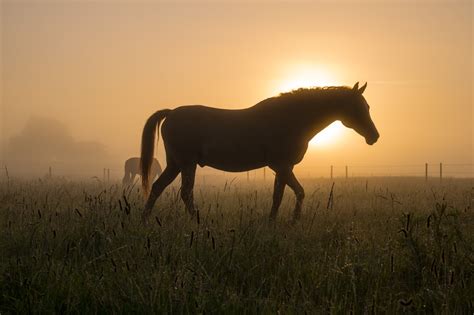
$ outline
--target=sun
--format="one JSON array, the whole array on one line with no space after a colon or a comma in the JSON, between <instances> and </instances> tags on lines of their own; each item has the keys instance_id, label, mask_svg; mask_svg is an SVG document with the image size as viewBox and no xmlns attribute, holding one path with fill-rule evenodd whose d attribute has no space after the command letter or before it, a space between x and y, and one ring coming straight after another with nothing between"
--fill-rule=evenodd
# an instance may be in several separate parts
<instances>
[{"instance_id":1,"label":"sun","mask_svg":"<svg viewBox=\"0 0 474 315\"><path fill-rule=\"evenodd\" d=\"M321 87L326 86L337 85L335 80L326 70L320 69L304 68L289 76L278 84L277 92L286 92L300 88Z\"/></svg>"},{"instance_id":2,"label":"sun","mask_svg":"<svg viewBox=\"0 0 474 315\"><path fill-rule=\"evenodd\" d=\"M309 145L315 147L326 147L334 144L338 142L341 138L344 132L344 125L339 121L335 121L323 130L310 140Z\"/></svg>"},{"instance_id":3,"label":"sun","mask_svg":"<svg viewBox=\"0 0 474 315\"><path fill-rule=\"evenodd\" d=\"M341 85L336 79L334 74L326 68L321 66L307 65L303 65L294 67L283 76L285 79L275 82L275 92L278 93L286 92L300 88L320 87ZM335 121L315 136L310 142L310 146L317 147L328 147L340 141L345 128L340 121Z\"/></svg>"}]
</instances>

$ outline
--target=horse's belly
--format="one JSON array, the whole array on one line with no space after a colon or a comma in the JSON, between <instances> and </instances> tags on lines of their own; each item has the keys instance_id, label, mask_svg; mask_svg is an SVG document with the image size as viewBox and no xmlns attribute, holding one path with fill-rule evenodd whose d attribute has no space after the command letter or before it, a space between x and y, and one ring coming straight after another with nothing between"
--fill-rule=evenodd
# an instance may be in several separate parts
<instances>
[{"instance_id":1,"label":"horse's belly","mask_svg":"<svg viewBox=\"0 0 474 315\"><path fill-rule=\"evenodd\" d=\"M263 148L256 145L251 145L242 143L228 142L223 144L211 143L203 145L198 162L200 166L209 166L221 170L238 172L241 171L245 171L258 168L265 166L265 156Z\"/></svg>"}]
</instances>

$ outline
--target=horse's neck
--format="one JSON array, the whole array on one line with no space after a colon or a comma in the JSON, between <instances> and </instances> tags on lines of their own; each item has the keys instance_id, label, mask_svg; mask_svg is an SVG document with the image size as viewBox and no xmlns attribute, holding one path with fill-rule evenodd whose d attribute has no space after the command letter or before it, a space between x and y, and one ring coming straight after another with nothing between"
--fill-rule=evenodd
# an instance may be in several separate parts
<instances>
[{"instance_id":1,"label":"horse's neck","mask_svg":"<svg viewBox=\"0 0 474 315\"><path fill-rule=\"evenodd\" d=\"M301 111L297 115L301 118L298 124L298 128L301 130L299 134L303 137L304 141L310 141L314 136L332 123L340 118L340 107L338 103L330 102L323 102L319 104L310 104L301 107Z\"/></svg>"},{"instance_id":2,"label":"horse's neck","mask_svg":"<svg viewBox=\"0 0 474 315\"><path fill-rule=\"evenodd\" d=\"M310 140L319 132L336 120L340 119L342 106L344 99L322 98L313 102L309 101L305 103L300 103L296 100L289 99L286 103L273 103L271 99L262 102L251 108L249 108L250 112L257 111L258 115L260 121L265 121L268 125L272 126L272 132L290 134L298 140L306 142Z\"/></svg>"}]
</instances>

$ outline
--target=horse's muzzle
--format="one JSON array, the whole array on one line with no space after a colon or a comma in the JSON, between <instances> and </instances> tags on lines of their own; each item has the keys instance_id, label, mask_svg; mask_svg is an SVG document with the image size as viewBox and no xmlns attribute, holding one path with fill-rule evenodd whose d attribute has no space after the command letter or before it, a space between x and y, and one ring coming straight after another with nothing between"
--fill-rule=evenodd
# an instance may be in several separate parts
<instances>
[{"instance_id":1,"label":"horse's muzzle","mask_svg":"<svg viewBox=\"0 0 474 315\"><path fill-rule=\"evenodd\" d=\"M374 136L369 138L369 137L364 138L366 139L366 143L369 145L372 145L377 142L378 138L379 138L379 134L377 134Z\"/></svg>"}]
</instances>

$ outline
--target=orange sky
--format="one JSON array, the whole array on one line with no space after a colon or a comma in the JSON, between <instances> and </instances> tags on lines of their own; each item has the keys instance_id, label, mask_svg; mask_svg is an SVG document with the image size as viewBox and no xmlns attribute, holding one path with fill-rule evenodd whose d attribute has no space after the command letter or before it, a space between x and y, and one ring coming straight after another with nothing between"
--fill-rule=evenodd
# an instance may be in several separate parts
<instances>
[{"instance_id":1,"label":"orange sky","mask_svg":"<svg viewBox=\"0 0 474 315\"><path fill-rule=\"evenodd\" d=\"M319 165L366 165L443 163L473 163L473 10L472 1L315 1L311 2L235 1L231 4L218 1L202 4L195 2L163 3L147 1L1 1L1 140L3 144L20 131L31 116L43 116L66 123L75 139L103 142L118 161L138 153L142 125L154 110L188 104L203 104L216 107L241 108L250 106L307 75L317 83L326 81L339 85L353 85L356 81L369 82L365 95L381 137L373 147L366 145L364 139L350 130L343 131L328 145L312 146L299 170L311 169Z\"/></svg>"}]
</instances>

